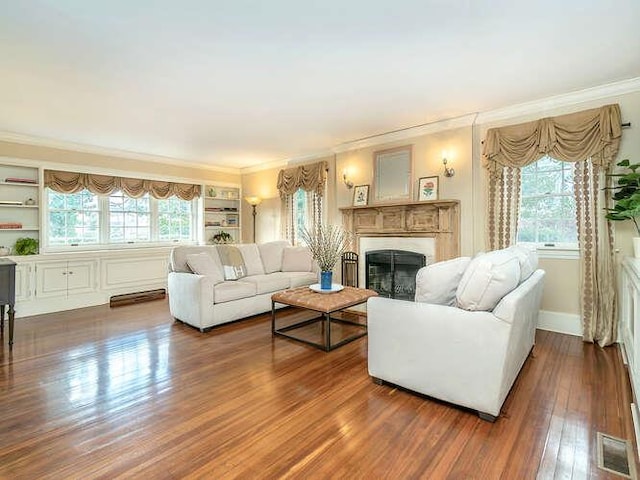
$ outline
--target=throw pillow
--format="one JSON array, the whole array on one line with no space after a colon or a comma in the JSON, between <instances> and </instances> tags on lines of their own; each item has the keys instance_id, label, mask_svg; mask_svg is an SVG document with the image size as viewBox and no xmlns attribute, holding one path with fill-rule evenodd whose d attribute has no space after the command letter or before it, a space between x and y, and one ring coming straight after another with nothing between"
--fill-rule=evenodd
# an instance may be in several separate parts
<instances>
[{"instance_id":1,"label":"throw pillow","mask_svg":"<svg viewBox=\"0 0 640 480\"><path fill-rule=\"evenodd\" d=\"M472 260L462 276L460 283L456 292L457 306L461 308L472 311L492 311L501 299L519 284L520 276L520 268L518 259L513 253L506 250L499 250L477 256Z\"/></svg>"},{"instance_id":2,"label":"throw pillow","mask_svg":"<svg viewBox=\"0 0 640 480\"><path fill-rule=\"evenodd\" d=\"M421 268L417 273L416 278L416 286L415 301L449 306L455 306L456 302L456 291L463 274L471 261L471 257L461 257L436 263Z\"/></svg>"},{"instance_id":3,"label":"throw pillow","mask_svg":"<svg viewBox=\"0 0 640 480\"><path fill-rule=\"evenodd\" d=\"M265 272L259 250L257 245L252 243L253 244L246 244L237 246L242 256L246 270L246 275L261 275L265 274Z\"/></svg>"},{"instance_id":4,"label":"throw pillow","mask_svg":"<svg viewBox=\"0 0 640 480\"><path fill-rule=\"evenodd\" d=\"M187 264L193 273L208 276L212 279L214 284L221 283L225 279L220 265L206 252L200 252L202 253L188 254L186 257Z\"/></svg>"},{"instance_id":5,"label":"throw pillow","mask_svg":"<svg viewBox=\"0 0 640 480\"><path fill-rule=\"evenodd\" d=\"M520 266L521 273L520 278L520 283L530 277L537 268L538 264L538 259L537 252L534 247L531 248L520 245L514 245L506 249L506 250L513 253L518 259Z\"/></svg>"},{"instance_id":6,"label":"throw pillow","mask_svg":"<svg viewBox=\"0 0 640 480\"><path fill-rule=\"evenodd\" d=\"M312 271L313 263L313 259L308 248L304 247L285 247L283 251L282 266L282 272L305 272Z\"/></svg>"},{"instance_id":7,"label":"throw pillow","mask_svg":"<svg viewBox=\"0 0 640 480\"><path fill-rule=\"evenodd\" d=\"M220 245L217 248L223 268L225 280L236 280L247 275L246 268L241 252L236 246Z\"/></svg>"},{"instance_id":8,"label":"throw pillow","mask_svg":"<svg viewBox=\"0 0 640 480\"><path fill-rule=\"evenodd\" d=\"M281 271L282 269L283 250L289 246L289 242L285 241L274 241L258 245L258 247L264 268L266 274Z\"/></svg>"}]
</instances>

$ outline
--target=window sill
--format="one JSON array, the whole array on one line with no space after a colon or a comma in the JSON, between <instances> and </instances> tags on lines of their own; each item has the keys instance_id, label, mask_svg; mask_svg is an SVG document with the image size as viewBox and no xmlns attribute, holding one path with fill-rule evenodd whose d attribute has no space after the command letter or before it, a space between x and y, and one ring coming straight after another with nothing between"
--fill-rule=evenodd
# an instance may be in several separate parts
<instances>
[{"instance_id":1,"label":"window sill","mask_svg":"<svg viewBox=\"0 0 640 480\"><path fill-rule=\"evenodd\" d=\"M194 241L177 241L175 242L154 242L123 244L95 244L89 245L45 247L41 249L43 254L60 253L89 252L120 251L125 251L135 249L147 249L172 247L182 245L195 245L198 243Z\"/></svg>"},{"instance_id":2,"label":"window sill","mask_svg":"<svg viewBox=\"0 0 640 480\"><path fill-rule=\"evenodd\" d=\"M544 259L580 259L580 252L578 248L545 247L538 246L536 249L538 254L538 257Z\"/></svg>"}]
</instances>

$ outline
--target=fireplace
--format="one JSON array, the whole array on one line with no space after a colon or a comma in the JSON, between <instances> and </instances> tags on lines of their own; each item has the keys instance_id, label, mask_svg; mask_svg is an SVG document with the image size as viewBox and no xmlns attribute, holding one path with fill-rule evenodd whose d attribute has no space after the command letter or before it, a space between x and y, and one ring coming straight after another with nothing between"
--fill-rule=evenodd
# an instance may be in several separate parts
<instances>
[{"instance_id":1,"label":"fireplace","mask_svg":"<svg viewBox=\"0 0 640 480\"><path fill-rule=\"evenodd\" d=\"M413 300L415 295L415 280L417 271L426 264L426 256L422 253L400 250L373 250L366 252L365 271L366 288L374 290L381 296L406 300Z\"/></svg>"}]
</instances>

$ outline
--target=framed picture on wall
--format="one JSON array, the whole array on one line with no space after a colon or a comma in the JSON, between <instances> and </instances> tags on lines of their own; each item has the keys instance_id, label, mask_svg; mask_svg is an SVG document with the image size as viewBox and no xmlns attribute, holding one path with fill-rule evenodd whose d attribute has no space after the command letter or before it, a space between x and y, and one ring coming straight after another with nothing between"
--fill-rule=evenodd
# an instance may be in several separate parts
<instances>
[{"instance_id":1,"label":"framed picture on wall","mask_svg":"<svg viewBox=\"0 0 640 480\"><path fill-rule=\"evenodd\" d=\"M423 177L419 179L418 191L419 193L418 197L418 201L438 200L438 176L433 176L431 177Z\"/></svg>"},{"instance_id":2,"label":"framed picture on wall","mask_svg":"<svg viewBox=\"0 0 640 480\"><path fill-rule=\"evenodd\" d=\"M368 203L369 189L369 185L359 185L354 187L353 206L366 206Z\"/></svg>"}]
</instances>

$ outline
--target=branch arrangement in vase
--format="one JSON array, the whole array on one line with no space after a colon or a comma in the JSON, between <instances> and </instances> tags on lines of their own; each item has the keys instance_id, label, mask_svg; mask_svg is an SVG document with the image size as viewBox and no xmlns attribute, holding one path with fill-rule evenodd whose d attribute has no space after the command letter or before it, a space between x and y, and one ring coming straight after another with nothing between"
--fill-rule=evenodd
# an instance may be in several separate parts
<instances>
[{"instance_id":1,"label":"branch arrangement in vase","mask_svg":"<svg viewBox=\"0 0 640 480\"><path fill-rule=\"evenodd\" d=\"M350 242L350 235L340 227L333 225L323 225L312 229L303 228L301 232L301 238L307 245L313 257L316 261L321 271L326 272L332 271L337 262L340 260L342 254L347 248Z\"/></svg>"}]
</instances>

